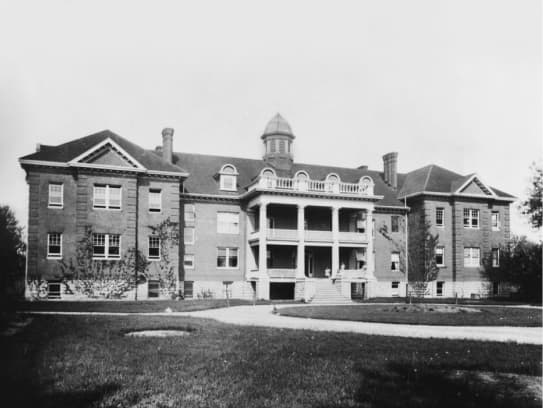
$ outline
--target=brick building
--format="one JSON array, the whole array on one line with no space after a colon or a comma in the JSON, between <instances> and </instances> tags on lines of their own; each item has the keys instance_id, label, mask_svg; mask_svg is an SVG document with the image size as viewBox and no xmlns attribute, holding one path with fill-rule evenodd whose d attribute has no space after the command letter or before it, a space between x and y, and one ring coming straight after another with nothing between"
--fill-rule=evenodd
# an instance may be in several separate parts
<instances>
[{"instance_id":1,"label":"brick building","mask_svg":"<svg viewBox=\"0 0 543 408\"><path fill-rule=\"evenodd\" d=\"M294 161L293 146L295 137L288 123L278 114L267 125L261 137L265 153L261 160L173 152L173 129L163 129L163 146L148 151L107 130L56 146L39 146L37 151L20 159L29 187L27 294L52 298L119 297L129 298L168 297L182 291L186 297L286 298L319 301L339 301L353 297L405 296L408 282L420 279L421 264L405 256L421 245L423 224L440 237L435 256L440 271L427 288L430 296L484 296L500 293L500 285L491 279L492 263L499 262L499 249L509 238L509 205L515 198L484 183L476 174L466 176L432 165L403 174L397 172L398 153L383 155L383 171L368 170L367 166L349 168L302 164Z\"/></svg>"}]
</instances>

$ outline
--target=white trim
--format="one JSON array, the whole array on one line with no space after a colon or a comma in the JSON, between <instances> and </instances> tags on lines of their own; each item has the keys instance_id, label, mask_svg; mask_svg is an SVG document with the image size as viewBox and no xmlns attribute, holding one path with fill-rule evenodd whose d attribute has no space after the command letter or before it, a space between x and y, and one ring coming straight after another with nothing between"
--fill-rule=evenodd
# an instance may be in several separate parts
<instances>
[{"instance_id":1,"label":"white trim","mask_svg":"<svg viewBox=\"0 0 543 408\"><path fill-rule=\"evenodd\" d=\"M223 165L220 170L219 173L220 174L237 175L235 176L239 175L236 166L233 165L233 164L227 163ZM224 169L227 167L232 167L234 171L234 173L224 173Z\"/></svg>"},{"instance_id":2,"label":"white trim","mask_svg":"<svg viewBox=\"0 0 543 408\"><path fill-rule=\"evenodd\" d=\"M450 193L436 192L428 191L424 190L424 191L412 193L404 196L398 197L398 199L404 199L414 197L420 195L429 195L446 197L479 198L492 199L496 201L504 201L513 202L518 199L515 197L491 196L487 195L465 194Z\"/></svg>"},{"instance_id":3,"label":"white trim","mask_svg":"<svg viewBox=\"0 0 543 408\"><path fill-rule=\"evenodd\" d=\"M490 191L491 195L495 197L496 195L492 188L482 181L480 177L475 173L472 176L458 188L454 193L457 194L462 194L461 191L465 188L475 179L477 179L484 187Z\"/></svg>"},{"instance_id":4,"label":"white trim","mask_svg":"<svg viewBox=\"0 0 543 408\"><path fill-rule=\"evenodd\" d=\"M184 229L183 233L184 241L183 239L185 245L193 245L195 242L195 227L191 226L185 226ZM192 230L192 239L189 243L189 241L185 241L185 234L186 230Z\"/></svg>"},{"instance_id":5,"label":"white trim","mask_svg":"<svg viewBox=\"0 0 543 408\"><path fill-rule=\"evenodd\" d=\"M39 165L53 167L69 167L68 163L52 161L33 160L23 159L19 159L19 163L23 164L34 165Z\"/></svg>"},{"instance_id":6,"label":"white trim","mask_svg":"<svg viewBox=\"0 0 543 408\"><path fill-rule=\"evenodd\" d=\"M63 234L61 233L51 232L53 233L47 233L47 252L46 259L55 260L62 259L63 257ZM58 254L51 254L49 251L50 241L50 237L52 234L59 235L60 237L60 253Z\"/></svg>"},{"instance_id":7,"label":"white trim","mask_svg":"<svg viewBox=\"0 0 543 408\"><path fill-rule=\"evenodd\" d=\"M120 186L109 184L105 184L97 183L93 185L93 210L103 210L122 211L122 201L123 190L122 186ZM97 187L105 187L105 207L96 207L95 199L96 197L95 191ZM113 188L119 188L120 191L119 196L119 208L114 207L112 208L110 204L110 189Z\"/></svg>"},{"instance_id":8,"label":"white trim","mask_svg":"<svg viewBox=\"0 0 543 408\"><path fill-rule=\"evenodd\" d=\"M491 264L493 268L499 268L500 266L500 248L498 247L493 247L495 248L491 248ZM497 254L496 264L494 261L494 252L498 253Z\"/></svg>"},{"instance_id":9,"label":"white trim","mask_svg":"<svg viewBox=\"0 0 543 408\"><path fill-rule=\"evenodd\" d=\"M110 144L117 150L127 157L129 161L131 161L135 166L141 170L146 170L146 168L134 158L119 145L112 139L109 137L97 144L83 153L68 162L69 165L81 165L80 160L81 160L98 150L108 144ZM121 166L112 166L115 167L123 167Z\"/></svg>"},{"instance_id":10,"label":"white trim","mask_svg":"<svg viewBox=\"0 0 543 408\"><path fill-rule=\"evenodd\" d=\"M240 251L239 247L218 246L217 249L217 259L218 261L219 253L219 249L222 249L221 248L226 250L225 263L227 265L229 264L230 256L230 250L234 248L237 252L237 266L235 267L231 267L227 266L221 267L217 265L217 269L222 270L237 270L239 269L240 261Z\"/></svg>"},{"instance_id":11,"label":"white trim","mask_svg":"<svg viewBox=\"0 0 543 408\"><path fill-rule=\"evenodd\" d=\"M442 263L437 263L437 258L436 261L436 266L441 267L445 267L445 246L441 245L438 245L436 248L436 259L437 257L437 250L440 249L442 250Z\"/></svg>"},{"instance_id":12,"label":"white trim","mask_svg":"<svg viewBox=\"0 0 543 408\"><path fill-rule=\"evenodd\" d=\"M276 177L276 173L274 169L270 167L266 167L262 169L259 175L262 176L264 172L269 170L270 171L272 172L274 177Z\"/></svg>"},{"instance_id":13,"label":"white trim","mask_svg":"<svg viewBox=\"0 0 543 408\"><path fill-rule=\"evenodd\" d=\"M500 211L491 211L491 230L495 232L496 231L500 231L501 227L501 216ZM496 214L497 216L497 225L496 228L493 224L493 215Z\"/></svg>"},{"instance_id":14,"label":"white trim","mask_svg":"<svg viewBox=\"0 0 543 408\"><path fill-rule=\"evenodd\" d=\"M481 265L481 252L480 247L466 247L466 246L462 249L464 249L463 256L464 260L463 264L464 268L479 268ZM475 252L478 252L478 263L476 264L473 262L476 258L473 256ZM464 256L466 255L466 250L469 250L469 255L468 257ZM469 259L468 263L466 263L466 259Z\"/></svg>"},{"instance_id":15,"label":"white trim","mask_svg":"<svg viewBox=\"0 0 543 408\"><path fill-rule=\"evenodd\" d=\"M63 188L63 184L62 182L58 182L50 181L48 184L48 208L53 209L62 209L64 208L63 204L64 202L63 197L64 193ZM56 186L60 185L61 188L60 195L61 200L60 205L53 205L56 203L51 203L51 187L52 185L56 185Z\"/></svg>"},{"instance_id":16,"label":"white trim","mask_svg":"<svg viewBox=\"0 0 543 408\"><path fill-rule=\"evenodd\" d=\"M92 258L94 260L120 260L122 251L122 234L106 233L93 233L91 238L92 240L92 245L93 249ZM94 256L94 235L104 235L104 256ZM119 255L110 255L109 250L110 250L109 239L111 235L118 236L119 238Z\"/></svg>"},{"instance_id":17,"label":"white trim","mask_svg":"<svg viewBox=\"0 0 543 408\"><path fill-rule=\"evenodd\" d=\"M298 176L303 173L303 174L308 178L303 181L309 181L310 179L309 174L304 170L299 170L295 173L294 178L294 179L298 180Z\"/></svg>"},{"instance_id":18,"label":"white trim","mask_svg":"<svg viewBox=\"0 0 543 408\"><path fill-rule=\"evenodd\" d=\"M334 172L327 174L326 178L324 179L327 181L335 183L340 183L341 181L341 179L337 173L332 173ZM337 180L336 182L332 181L329 180L330 176L331 177L334 176L338 179Z\"/></svg>"}]
</instances>

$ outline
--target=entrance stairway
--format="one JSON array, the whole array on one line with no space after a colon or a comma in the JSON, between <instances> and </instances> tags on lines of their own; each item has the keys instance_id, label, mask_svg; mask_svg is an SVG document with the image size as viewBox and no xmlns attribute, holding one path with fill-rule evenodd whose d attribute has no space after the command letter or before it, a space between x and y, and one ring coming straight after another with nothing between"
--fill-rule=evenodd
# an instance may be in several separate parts
<instances>
[{"instance_id":1,"label":"entrance stairway","mask_svg":"<svg viewBox=\"0 0 543 408\"><path fill-rule=\"evenodd\" d=\"M333 283L331 279L315 279L315 295L311 301L311 304L319 305L332 304L352 304L353 302L349 299L343 296L340 292L341 288L340 289L339 281L335 281L338 283Z\"/></svg>"}]
</instances>

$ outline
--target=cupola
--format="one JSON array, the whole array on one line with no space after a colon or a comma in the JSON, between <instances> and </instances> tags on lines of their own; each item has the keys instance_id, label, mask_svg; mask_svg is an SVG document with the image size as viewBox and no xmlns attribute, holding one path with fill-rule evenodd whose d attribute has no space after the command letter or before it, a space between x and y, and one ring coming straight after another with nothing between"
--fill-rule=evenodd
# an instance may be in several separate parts
<instances>
[{"instance_id":1,"label":"cupola","mask_svg":"<svg viewBox=\"0 0 543 408\"><path fill-rule=\"evenodd\" d=\"M265 150L264 159L267 163L276 168L284 170L290 170L292 166L293 160L292 143L295 137L292 132L291 128L287 121L278 113L268 122L268 123L261 137L263 141Z\"/></svg>"}]
</instances>

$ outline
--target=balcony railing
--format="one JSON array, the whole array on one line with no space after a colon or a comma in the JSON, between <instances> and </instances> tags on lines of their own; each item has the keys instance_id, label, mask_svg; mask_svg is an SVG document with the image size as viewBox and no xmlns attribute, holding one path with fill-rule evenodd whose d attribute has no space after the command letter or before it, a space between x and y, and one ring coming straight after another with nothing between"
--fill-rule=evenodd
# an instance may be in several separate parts
<instances>
[{"instance_id":1,"label":"balcony railing","mask_svg":"<svg viewBox=\"0 0 543 408\"><path fill-rule=\"evenodd\" d=\"M307 241L312 242L310 241L316 242L314 241L325 242L331 241L333 240L332 231L324 231L310 230L306 230L304 234L304 240Z\"/></svg>"},{"instance_id":2,"label":"balcony railing","mask_svg":"<svg viewBox=\"0 0 543 408\"><path fill-rule=\"evenodd\" d=\"M298 233L296 229L268 229L267 232L267 239L272 240L283 240L290 241L297 240L298 238Z\"/></svg>"},{"instance_id":3,"label":"balcony railing","mask_svg":"<svg viewBox=\"0 0 543 408\"><path fill-rule=\"evenodd\" d=\"M351 183L301 179L279 177L259 176L253 184L248 187L249 191L259 188L264 189L309 192L314 192L328 194L352 195L365 196L372 196L374 184L372 180L368 177L363 177L360 183Z\"/></svg>"},{"instance_id":4,"label":"balcony railing","mask_svg":"<svg viewBox=\"0 0 543 408\"><path fill-rule=\"evenodd\" d=\"M355 232L341 232L340 230L339 234L339 238L338 236L340 242L356 243L357 242L367 242L368 238L367 234L363 233Z\"/></svg>"}]
</instances>

